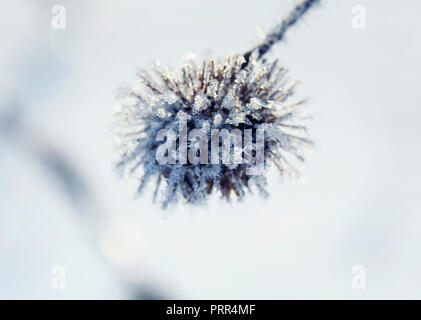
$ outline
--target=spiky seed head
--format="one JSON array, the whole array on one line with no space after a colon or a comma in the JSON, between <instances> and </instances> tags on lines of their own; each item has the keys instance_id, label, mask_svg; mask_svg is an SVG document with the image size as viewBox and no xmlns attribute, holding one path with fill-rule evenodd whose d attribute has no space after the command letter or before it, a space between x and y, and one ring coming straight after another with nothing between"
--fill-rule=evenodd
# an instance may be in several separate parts
<instances>
[{"instance_id":1,"label":"spiky seed head","mask_svg":"<svg viewBox=\"0 0 421 320\"><path fill-rule=\"evenodd\" d=\"M270 62L260 58L257 51L246 58L242 55L231 55L223 59L206 61L199 65L194 61L185 62L177 72L157 63L151 70L141 70L137 74L141 81L142 87L138 90L126 88L120 96L125 100L115 115L116 139L120 157L117 166L124 172L135 175L139 178L139 194L154 176L156 180L154 197L159 195L164 208L182 199L191 204L203 203L213 191L218 191L223 199L229 200L234 193L240 200L249 191L255 187L262 195L267 195L265 171L252 175L247 174L253 164L245 162L234 164L159 164L156 159L156 153L160 143L156 139L157 133L165 128L178 132L181 120L187 123L188 129L203 128L210 141L211 129L243 130L248 129L264 129L264 166L274 164L282 174L297 174L293 164L294 160L303 161L303 147L310 145L311 141L307 137L307 131L302 122L303 118L300 114L301 107L305 100L293 98L296 84L291 84L287 77L287 70L279 65L277 60ZM187 148L192 148L192 140Z\"/></svg>"}]
</instances>

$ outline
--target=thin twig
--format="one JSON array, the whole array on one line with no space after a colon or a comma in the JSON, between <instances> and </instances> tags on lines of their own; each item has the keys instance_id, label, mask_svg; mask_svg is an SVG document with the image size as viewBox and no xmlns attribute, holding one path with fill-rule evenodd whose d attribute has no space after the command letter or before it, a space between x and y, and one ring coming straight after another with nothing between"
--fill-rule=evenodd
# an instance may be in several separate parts
<instances>
[{"instance_id":1,"label":"thin twig","mask_svg":"<svg viewBox=\"0 0 421 320\"><path fill-rule=\"evenodd\" d=\"M258 52L258 59L264 56L271 48L275 43L282 41L287 31L298 22L298 20L304 16L312 7L320 2L320 0L305 0L300 4L296 6L294 10L290 13L286 19L276 26L268 33L263 42L255 47L244 54L245 61L242 67L244 68L248 63L250 58L251 54L256 51Z\"/></svg>"}]
</instances>

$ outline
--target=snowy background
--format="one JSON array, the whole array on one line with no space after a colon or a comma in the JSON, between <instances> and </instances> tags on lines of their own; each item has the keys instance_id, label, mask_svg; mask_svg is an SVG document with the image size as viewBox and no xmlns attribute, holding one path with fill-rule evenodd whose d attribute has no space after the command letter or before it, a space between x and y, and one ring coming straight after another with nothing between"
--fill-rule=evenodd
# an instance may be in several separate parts
<instances>
[{"instance_id":1,"label":"snowy background","mask_svg":"<svg viewBox=\"0 0 421 320\"><path fill-rule=\"evenodd\" d=\"M135 84L135 70L157 61L176 67L184 54L195 51L199 57L220 56L244 50L258 42L261 32L267 30L297 2L279 0L255 1L225 1L169 0L143 1L67 0L12 1L0 0L0 25L0 298L94 299L134 298L229 299L336 298L366 299L379 298L421 298L421 205L419 201L421 171L420 86L421 78L420 1L326 0L289 33L287 41L276 46L271 55L290 69L292 78L303 81L298 93L312 98L308 108L315 118L310 127L310 135L317 145L309 155L300 181L281 179L276 170L270 171L270 198L249 197L242 203L225 204L214 197L204 209L180 206L164 213L151 202L150 194L133 201L136 181L119 179L113 167L115 156L111 143L110 125L116 90L122 84ZM67 30L51 29L52 7L58 3L66 8ZM366 9L366 30L352 29L352 7L362 4ZM366 269L366 290L354 290L352 268L360 264ZM55 265L65 271L65 289L54 287Z\"/></svg>"}]
</instances>

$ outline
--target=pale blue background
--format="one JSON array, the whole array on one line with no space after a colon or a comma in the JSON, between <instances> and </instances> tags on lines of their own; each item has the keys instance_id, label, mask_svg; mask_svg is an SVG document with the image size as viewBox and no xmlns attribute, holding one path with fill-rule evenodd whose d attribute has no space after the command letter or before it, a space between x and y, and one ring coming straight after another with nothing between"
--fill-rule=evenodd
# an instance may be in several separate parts
<instances>
[{"instance_id":1,"label":"pale blue background","mask_svg":"<svg viewBox=\"0 0 421 320\"><path fill-rule=\"evenodd\" d=\"M79 209L69 199L52 174L35 159L20 140L3 133L0 140L0 298L134 298L130 285L146 288L162 297L202 299L361 298L421 298L420 167L421 117L419 88L421 72L420 19L421 4L418 0L393 1L361 0L325 1L289 34L287 42L277 46L271 54L291 70L291 78L303 81L298 93L313 99L307 108L314 116L310 132L316 144L302 171L302 181L281 180L276 170L270 172L270 199L249 197L244 203L228 205L214 198L206 208L182 207L164 214L148 195L133 201L136 182L120 180L114 171L110 127L116 88L123 83L134 84L136 67L146 67L156 59L175 67L185 52L195 52L200 56L218 56L247 49L259 40L259 28L266 31L296 2L276 0L264 1L162 1L10 1L0 0L0 112L20 106L28 137L55 145L83 176L95 200ZM56 4L63 4L67 11L67 30L54 32L51 28L51 8ZM352 7L358 3L367 8L367 30L352 30ZM365 291L353 291L351 267L363 264L367 269ZM66 267L67 285L65 290L52 290L53 265Z\"/></svg>"}]
</instances>

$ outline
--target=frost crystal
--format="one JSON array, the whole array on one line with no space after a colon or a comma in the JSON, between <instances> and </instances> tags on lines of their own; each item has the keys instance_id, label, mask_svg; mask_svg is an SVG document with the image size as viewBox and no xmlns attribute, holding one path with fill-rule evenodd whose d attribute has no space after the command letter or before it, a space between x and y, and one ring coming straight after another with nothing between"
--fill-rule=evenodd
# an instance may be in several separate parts
<instances>
[{"instance_id":1,"label":"frost crystal","mask_svg":"<svg viewBox=\"0 0 421 320\"><path fill-rule=\"evenodd\" d=\"M202 128L210 141L212 128L232 130L237 129L243 130L252 129L252 140L256 141L256 129L264 129L264 166L274 163L283 174L296 172L292 165L291 157L303 161L302 148L312 142L306 138L306 128L300 123L296 123L303 100L292 99L295 85L286 85L286 70L278 66L277 61L271 62L257 60L257 55L251 55L248 65L244 65L244 56L234 55L218 61L208 61L199 66L192 61L187 65L183 65L179 74L160 66L148 71L139 71L138 74L143 84L143 89L139 94L125 88L126 96L137 102L133 105L122 105L115 118L121 158L117 166L133 175L140 171L140 181L139 192L156 175L157 181L154 195L159 197L164 207L183 199L190 203L203 203L213 191L219 191L221 196L228 201L233 193L239 198L243 197L248 189L254 188L263 195L267 195L264 171L252 176L247 174L247 169L253 166L248 160L226 164L181 164L176 162L179 156L173 152L169 155L176 163L160 165L155 158L157 149L161 142L155 140L160 129L170 129L178 132L180 123L185 122L189 131L196 128ZM254 151L244 145L232 147L233 159L240 159L242 153L252 158ZM187 149L198 148L198 140L188 140Z\"/></svg>"}]
</instances>

